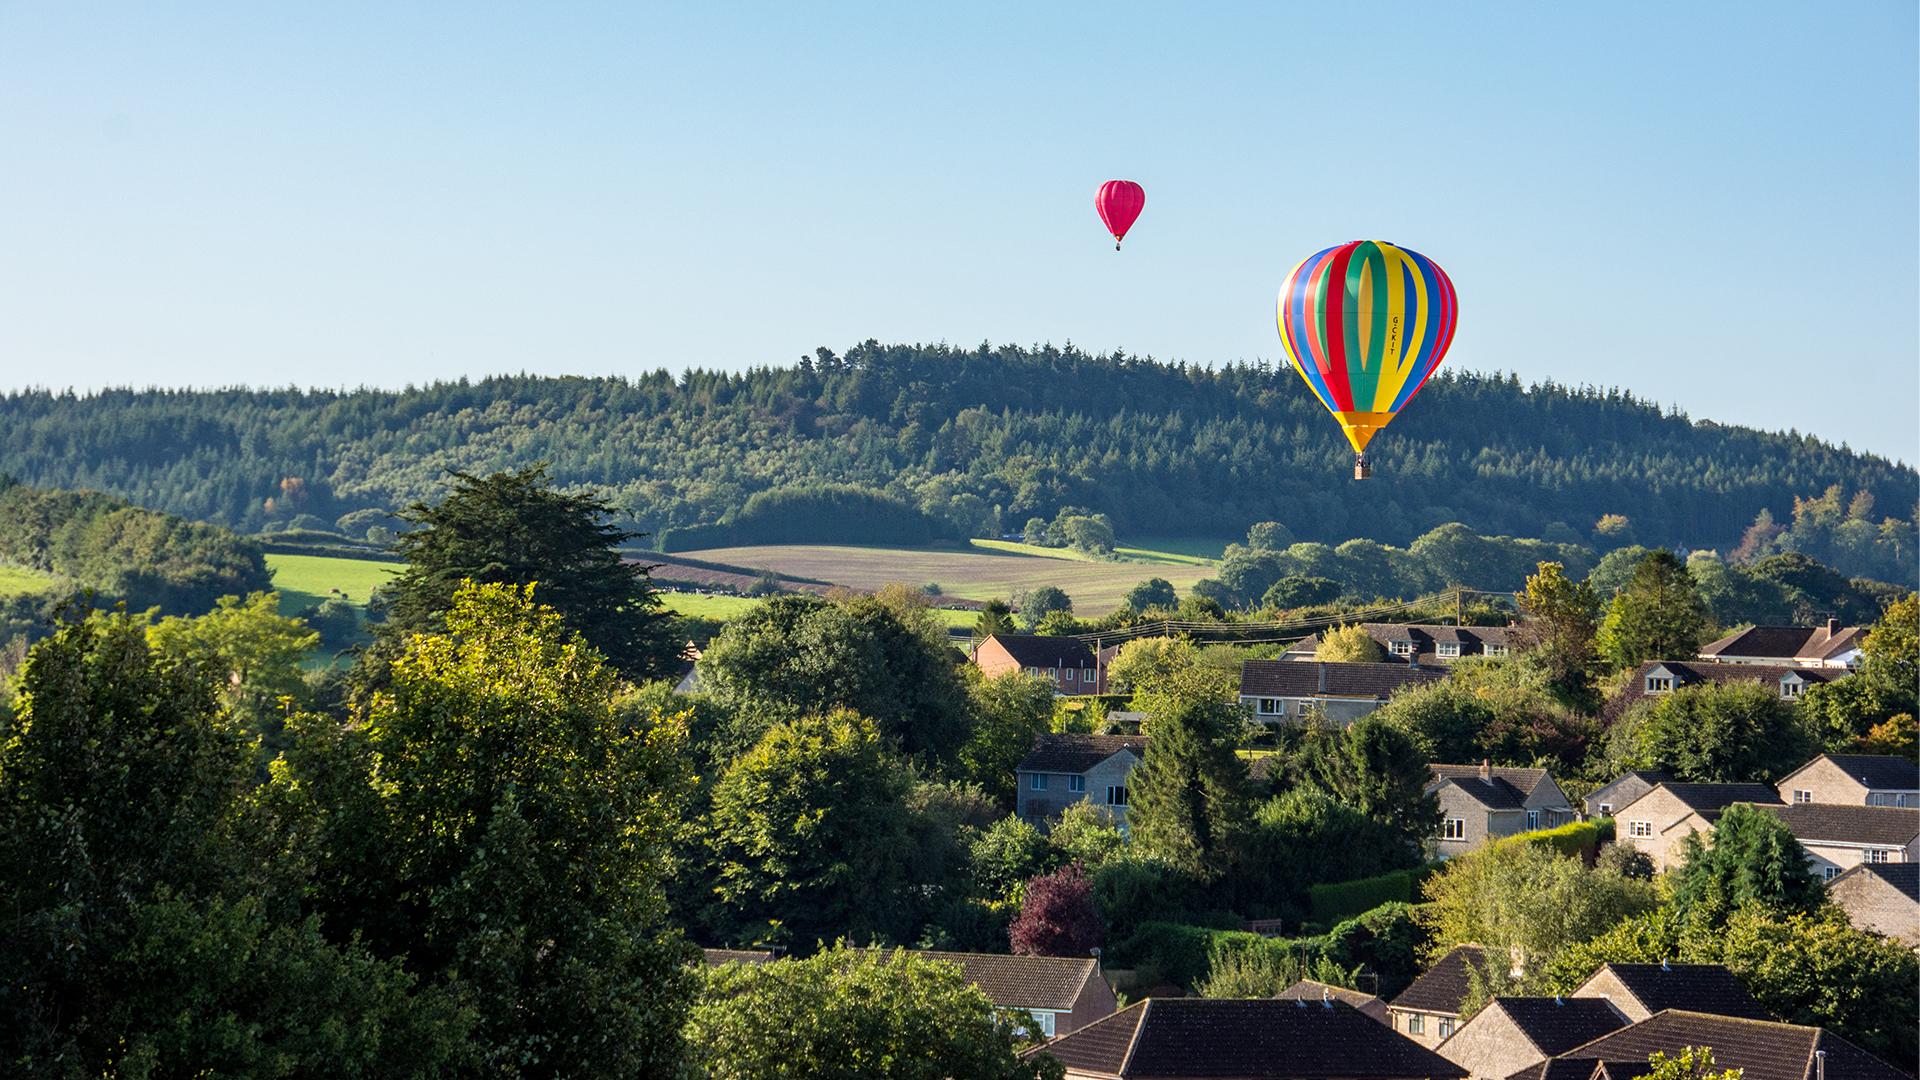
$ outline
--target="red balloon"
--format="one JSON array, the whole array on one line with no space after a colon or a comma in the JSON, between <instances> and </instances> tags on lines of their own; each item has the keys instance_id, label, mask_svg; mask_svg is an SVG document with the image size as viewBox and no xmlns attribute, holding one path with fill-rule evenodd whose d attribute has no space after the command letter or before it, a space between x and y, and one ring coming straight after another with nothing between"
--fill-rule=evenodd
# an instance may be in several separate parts
<instances>
[{"instance_id":1,"label":"red balloon","mask_svg":"<svg viewBox=\"0 0 1920 1080\"><path fill-rule=\"evenodd\" d=\"M1098 189L1095 201L1096 209L1105 225L1116 241L1116 250L1120 250L1120 243L1139 216L1144 206L1145 196L1141 185L1129 180L1109 180Z\"/></svg>"}]
</instances>

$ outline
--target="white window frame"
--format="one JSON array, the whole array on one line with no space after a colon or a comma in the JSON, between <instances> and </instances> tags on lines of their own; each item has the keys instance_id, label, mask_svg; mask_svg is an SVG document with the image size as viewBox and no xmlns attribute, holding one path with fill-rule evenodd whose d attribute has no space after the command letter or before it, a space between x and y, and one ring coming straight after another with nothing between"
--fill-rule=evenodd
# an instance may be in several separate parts
<instances>
[{"instance_id":1,"label":"white window frame","mask_svg":"<svg viewBox=\"0 0 1920 1080\"><path fill-rule=\"evenodd\" d=\"M1049 1011L1042 1011L1033 1013L1042 1035L1050 1039L1054 1037L1056 1030L1056 1014Z\"/></svg>"},{"instance_id":2,"label":"white window frame","mask_svg":"<svg viewBox=\"0 0 1920 1080\"><path fill-rule=\"evenodd\" d=\"M1258 699L1258 711L1260 715L1284 715L1285 711L1284 702L1278 698L1264 697Z\"/></svg>"},{"instance_id":3,"label":"white window frame","mask_svg":"<svg viewBox=\"0 0 1920 1080\"><path fill-rule=\"evenodd\" d=\"M1882 848L1868 848L1863 855L1863 862L1871 864L1885 864L1895 861L1892 857L1894 853L1892 849Z\"/></svg>"},{"instance_id":4,"label":"white window frame","mask_svg":"<svg viewBox=\"0 0 1920 1080\"><path fill-rule=\"evenodd\" d=\"M1526 811L1527 830L1531 831L1539 829L1540 811L1536 809L1530 809Z\"/></svg>"},{"instance_id":5,"label":"white window frame","mask_svg":"<svg viewBox=\"0 0 1920 1080\"><path fill-rule=\"evenodd\" d=\"M1444 1040L1450 1037L1454 1032L1454 1021L1450 1018L1440 1018L1437 1033L1440 1039Z\"/></svg>"},{"instance_id":6,"label":"white window frame","mask_svg":"<svg viewBox=\"0 0 1920 1080\"><path fill-rule=\"evenodd\" d=\"M1810 790L1802 789L1794 789L1792 793L1792 801L1796 804L1805 804L1813 802L1813 794Z\"/></svg>"},{"instance_id":7,"label":"white window frame","mask_svg":"<svg viewBox=\"0 0 1920 1080\"><path fill-rule=\"evenodd\" d=\"M1780 687L1780 694L1783 699L1796 699L1804 693L1805 683L1797 680L1782 680Z\"/></svg>"},{"instance_id":8,"label":"white window frame","mask_svg":"<svg viewBox=\"0 0 1920 1080\"><path fill-rule=\"evenodd\" d=\"M1062 669L1062 679L1066 682L1076 682L1078 669L1071 668Z\"/></svg>"},{"instance_id":9,"label":"white window frame","mask_svg":"<svg viewBox=\"0 0 1920 1080\"><path fill-rule=\"evenodd\" d=\"M1486 655L1493 656L1505 656L1509 655L1509 647L1504 644L1493 644L1489 643L1482 646Z\"/></svg>"},{"instance_id":10,"label":"white window frame","mask_svg":"<svg viewBox=\"0 0 1920 1080\"><path fill-rule=\"evenodd\" d=\"M1126 785L1109 785L1106 790L1106 800L1108 805L1115 806L1128 806L1128 791ZM1116 802L1116 793L1118 797Z\"/></svg>"},{"instance_id":11,"label":"white window frame","mask_svg":"<svg viewBox=\"0 0 1920 1080\"><path fill-rule=\"evenodd\" d=\"M1673 691L1673 680L1671 676L1650 676L1645 679L1646 693L1667 693Z\"/></svg>"},{"instance_id":12,"label":"white window frame","mask_svg":"<svg viewBox=\"0 0 1920 1080\"><path fill-rule=\"evenodd\" d=\"M1653 834L1650 821L1640 820L1627 822L1628 829L1626 834L1631 838L1651 838Z\"/></svg>"},{"instance_id":13,"label":"white window frame","mask_svg":"<svg viewBox=\"0 0 1920 1080\"><path fill-rule=\"evenodd\" d=\"M1309 699L1299 699L1296 703L1296 715L1304 717L1309 715L1312 711L1315 703Z\"/></svg>"},{"instance_id":14,"label":"white window frame","mask_svg":"<svg viewBox=\"0 0 1920 1080\"><path fill-rule=\"evenodd\" d=\"M1465 818L1444 818L1442 840L1466 840Z\"/></svg>"},{"instance_id":15,"label":"white window frame","mask_svg":"<svg viewBox=\"0 0 1920 1080\"><path fill-rule=\"evenodd\" d=\"M1076 774L1070 774L1068 777L1068 787L1067 789L1069 793L1084 793L1086 789L1085 783L1086 779L1084 775Z\"/></svg>"},{"instance_id":16,"label":"white window frame","mask_svg":"<svg viewBox=\"0 0 1920 1080\"><path fill-rule=\"evenodd\" d=\"M1823 867L1823 881L1830 882L1839 874L1839 868L1835 866L1829 865Z\"/></svg>"},{"instance_id":17,"label":"white window frame","mask_svg":"<svg viewBox=\"0 0 1920 1080\"><path fill-rule=\"evenodd\" d=\"M1394 640L1389 643L1389 651L1393 656L1408 657L1414 655L1414 643L1410 640Z\"/></svg>"},{"instance_id":18,"label":"white window frame","mask_svg":"<svg viewBox=\"0 0 1920 1080\"><path fill-rule=\"evenodd\" d=\"M1457 643L1437 643L1436 648L1436 656L1445 659L1458 658L1461 654L1461 646Z\"/></svg>"},{"instance_id":19,"label":"white window frame","mask_svg":"<svg viewBox=\"0 0 1920 1080\"><path fill-rule=\"evenodd\" d=\"M1602 803L1599 806L1599 817L1611 817L1613 808L1611 804Z\"/></svg>"},{"instance_id":20,"label":"white window frame","mask_svg":"<svg viewBox=\"0 0 1920 1080\"><path fill-rule=\"evenodd\" d=\"M1420 1014L1409 1014L1407 1018L1407 1032L1410 1034L1424 1034L1424 1016Z\"/></svg>"},{"instance_id":21,"label":"white window frame","mask_svg":"<svg viewBox=\"0 0 1920 1080\"><path fill-rule=\"evenodd\" d=\"M1029 791L1044 791L1048 790L1048 774L1035 772L1030 774Z\"/></svg>"}]
</instances>

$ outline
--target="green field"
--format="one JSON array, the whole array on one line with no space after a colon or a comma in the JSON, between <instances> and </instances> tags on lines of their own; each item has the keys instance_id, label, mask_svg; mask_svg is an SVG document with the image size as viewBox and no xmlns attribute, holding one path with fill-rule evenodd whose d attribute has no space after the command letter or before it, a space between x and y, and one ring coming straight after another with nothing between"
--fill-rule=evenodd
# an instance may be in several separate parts
<instances>
[{"instance_id":1,"label":"green field","mask_svg":"<svg viewBox=\"0 0 1920 1080\"><path fill-rule=\"evenodd\" d=\"M0 596L21 595L45 591L54 584L54 579L49 575L37 571L0 565Z\"/></svg>"},{"instance_id":2,"label":"green field","mask_svg":"<svg viewBox=\"0 0 1920 1080\"><path fill-rule=\"evenodd\" d=\"M373 591L399 569L400 563L323 556L269 553L264 558L273 575L274 588L279 592L281 613L288 614L316 606L330 595L330 590L339 590L352 604L365 605Z\"/></svg>"},{"instance_id":3,"label":"green field","mask_svg":"<svg viewBox=\"0 0 1920 1080\"><path fill-rule=\"evenodd\" d=\"M1138 547L1141 552L1162 557L1164 562L1150 563L1098 560L1058 549L1032 547L1007 541L976 541L970 549L864 547L848 545L770 545L714 549L681 553L690 558L736 566L766 568L790 577L828 581L858 589L873 590L890 583L939 584L944 595L975 600L1009 597L1016 592L1051 584L1064 590L1073 601L1076 614L1093 618L1117 608L1126 591L1149 577L1163 577L1181 590L1214 572L1211 564L1197 555Z\"/></svg>"}]
</instances>

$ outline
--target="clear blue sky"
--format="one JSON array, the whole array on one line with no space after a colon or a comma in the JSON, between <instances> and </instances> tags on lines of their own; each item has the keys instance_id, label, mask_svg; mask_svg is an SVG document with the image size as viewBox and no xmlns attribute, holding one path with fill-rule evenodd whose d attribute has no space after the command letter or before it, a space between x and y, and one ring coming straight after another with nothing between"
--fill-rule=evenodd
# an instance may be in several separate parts
<instances>
[{"instance_id":1,"label":"clear blue sky","mask_svg":"<svg viewBox=\"0 0 1920 1080\"><path fill-rule=\"evenodd\" d=\"M1463 312L1448 365L1626 388L1705 418L1806 431L1914 462L1920 383L1915 5L1908 0L1831 4L907 5L23 4L0 1L0 385L398 384L496 372L604 373L777 363L858 341L1059 342L1209 363L1279 357L1271 307L1279 281L1303 255L1350 238L1388 239L1430 254L1455 278ZM1148 207L1122 255L1102 237L1090 196L1110 176L1142 181Z\"/></svg>"}]
</instances>

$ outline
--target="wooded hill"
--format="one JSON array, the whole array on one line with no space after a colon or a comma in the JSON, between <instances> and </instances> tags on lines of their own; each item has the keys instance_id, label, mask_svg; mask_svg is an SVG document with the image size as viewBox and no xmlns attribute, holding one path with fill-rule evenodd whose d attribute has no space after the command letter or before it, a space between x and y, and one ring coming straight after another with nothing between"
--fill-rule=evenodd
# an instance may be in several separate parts
<instances>
[{"instance_id":1,"label":"wooded hill","mask_svg":"<svg viewBox=\"0 0 1920 1080\"><path fill-rule=\"evenodd\" d=\"M1108 514L1122 534L1241 535L1251 521L1281 520L1301 539L1339 541L1359 535L1398 545L1451 520L1485 533L1590 543L1603 515L1625 515L1632 532L1605 540L1732 549L1762 510L1786 523L1798 497L1838 499L1854 532L1848 552L1810 552L1850 573L1902 580L1911 575L1915 469L1807 436L1698 422L1621 390L1521 384L1514 376L1443 373L1374 446L1375 479L1349 480L1350 450L1293 373L1245 364L1213 368L1051 348L864 345L839 357L824 348L792 367L615 378L502 377L389 391L283 390L20 392L0 397L0 469L36 486L97 489L236 529L340 527L354 537L382 524L381 512L436 493L448 468L482 472L549 460L556 481L594 485L674 550L720 543L851 540L902 542L1012 531L1070 505Z\"/></svg>"}]
</instances>

